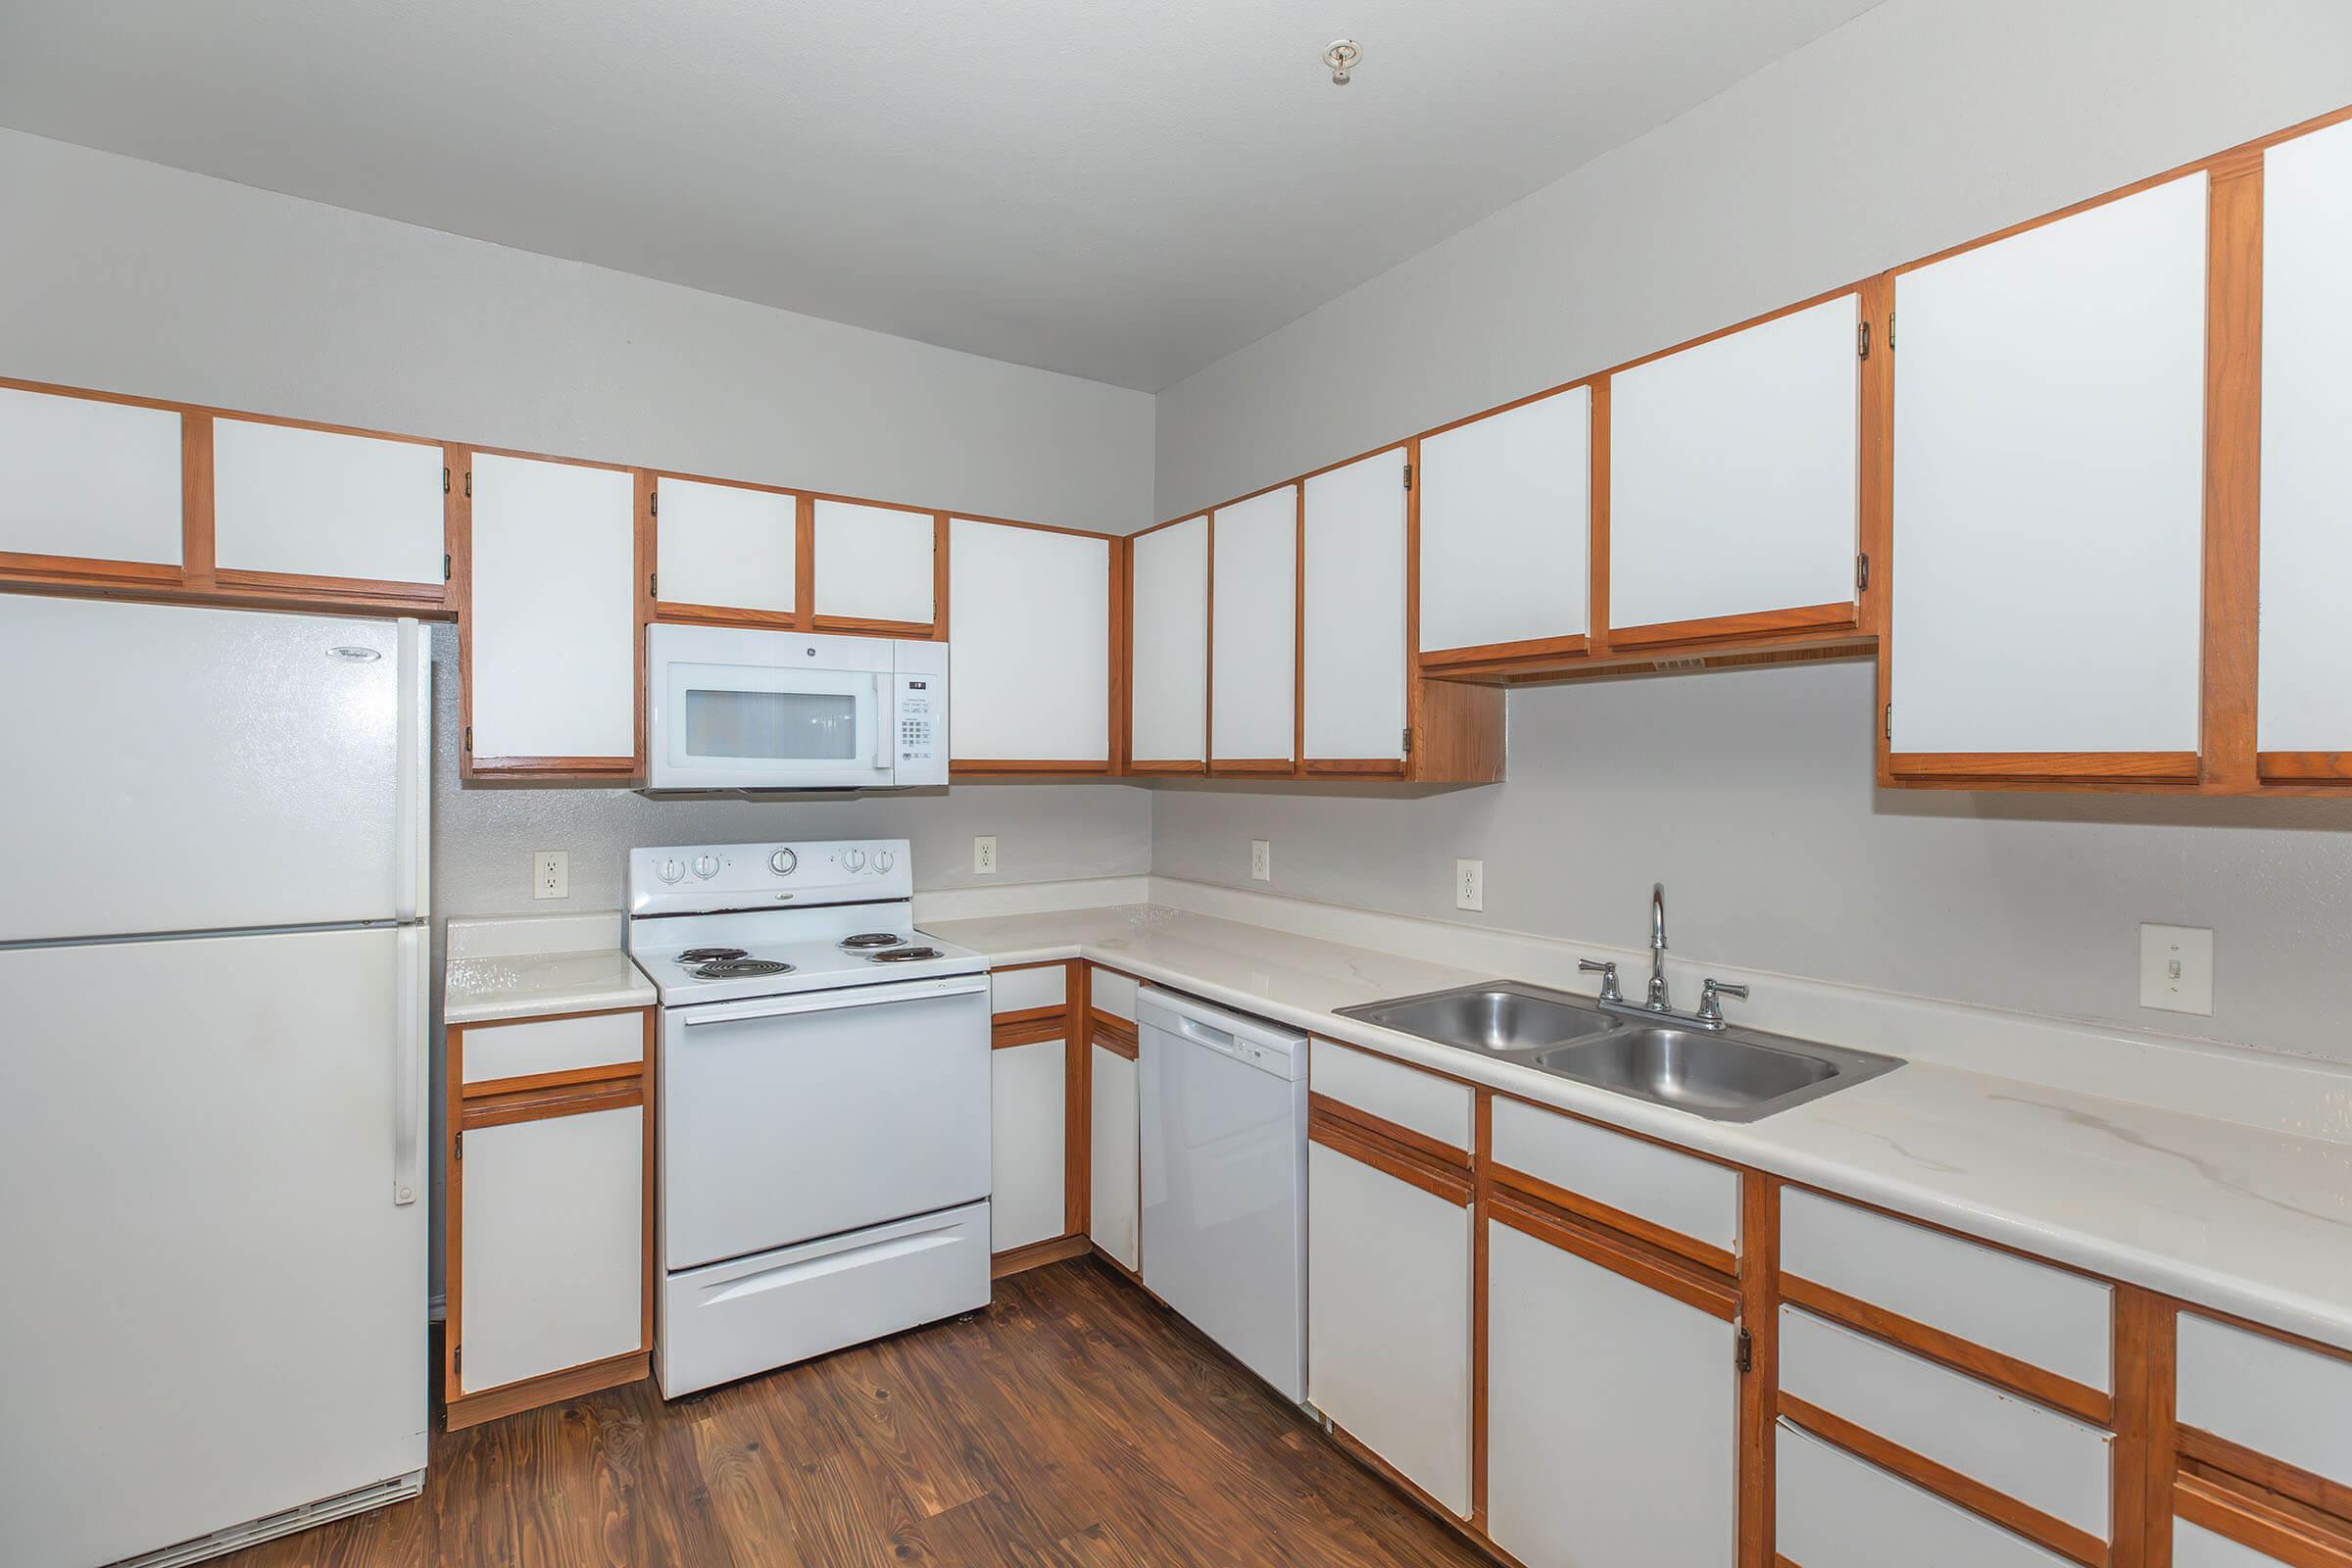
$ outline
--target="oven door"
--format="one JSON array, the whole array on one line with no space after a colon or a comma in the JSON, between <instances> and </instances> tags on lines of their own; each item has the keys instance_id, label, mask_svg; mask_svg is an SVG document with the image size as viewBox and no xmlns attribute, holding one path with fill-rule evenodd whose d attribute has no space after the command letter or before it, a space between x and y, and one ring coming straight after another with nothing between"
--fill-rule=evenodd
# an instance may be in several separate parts
<instances>
[{"instance_id":1,"label":"oven door","mask_svg":"<svg viewBox=\"0 0 2352 1568\"><path fill-rule=\"evenodd\" d=\"M676 659L659 662L652 670L648 786L653 789L805 788L858 788L888 786L893 782L895 754L889 716L895 700L893 677L888 671L819 669Z\"/></svg>"},{"instance_id":2,"label":"oven door","mask_svg":"<svg viewBox=\"0 0 2352 1568\"><path fill-rule=\"evenodd\" d=\"M663 1015L658 1102L662 1264L671 1272L976 1200L991 1193L990 1011L985 974L667 1009Z\"/></svg>"}]
</instances>

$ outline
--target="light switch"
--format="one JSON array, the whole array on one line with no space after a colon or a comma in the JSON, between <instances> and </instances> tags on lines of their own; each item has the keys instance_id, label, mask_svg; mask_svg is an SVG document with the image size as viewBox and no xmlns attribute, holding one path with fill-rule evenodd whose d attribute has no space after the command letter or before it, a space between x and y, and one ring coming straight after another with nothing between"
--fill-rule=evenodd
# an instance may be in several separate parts
<instances>
[{"instance_id":1,"label":"light switch","mask_svg":"<svg viewBox=\"0 0 2352 1568\"><path fill-rule=\"evenodd\" d=\"M561 899L568 897L568 861L567 851L535 851L533 858L533 899Z\"/></svg>"},{"instance_id":2,"label":"light switch","mask_svg":"<svg viewBox=\"0 0 2352 1568\"><path fill-rule=\"evenodd\" d=\"M2140 1004L2145 1007L2205 1016L2213 1014L2213 932L2208 929L2143 923L2140 927Z\"/></svg>"},{"instance_id":3,"label":"light switch","mask_svg":"<svg viewBox=\"0 0 2352 1568\"><path fill-rule=\"evenodd\" d=\"M1270 840L1253 838L1250 842L1250 873L1252 878L1258 880L1270 880Z\"/></svg>"}]
</instances>

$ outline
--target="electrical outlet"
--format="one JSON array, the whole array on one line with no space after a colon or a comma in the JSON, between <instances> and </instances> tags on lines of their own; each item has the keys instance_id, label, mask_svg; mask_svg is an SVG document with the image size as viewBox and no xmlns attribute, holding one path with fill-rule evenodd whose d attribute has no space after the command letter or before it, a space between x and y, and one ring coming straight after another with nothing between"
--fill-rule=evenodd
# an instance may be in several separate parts
<instances>
[{"instance_id":1,"label":"electrical outlet","mask_svg":"<svg viewBox=\"0 0 2352 1568\"><path fill-rule=\"evenodd\" d=\"M1270 880L1271 872L1270 840L1254 839L1250 841L1250 875L1255 880Z\"/></svg>"},{"instance_id":2,"label":"electrical outlet","mask_svg":"<svg viewBox=\"0 0 2352 1568\"><path fill-rule=\"evenodd\" d=\"M995 874L998 869L998 842L995 835L975 836L973 843L973 869L976 874Z\"/></svg>"},{"instance_id":3,"label":"electrical outlet","mask_svg":"<svg viewBox=\"0 0 2352 1568\"><path fill-rule=\"evenodd\" d=\"M2144 1007L2206 1016L2213 1015L2213 932L2209 929L2141 923L2140 928L2140 1004Z\"/></svg>"},{"instance_id":4,"label":"electrical outlet","mask_svg":"<svg viewBox=\"0 0 2352 1568\"><path fill-rule=\"evenodd\" d=\"M1454 879L1455 885L1454 903L1456 908L1475 911L1483 910L1483 859L1456 858Z\"/></svg>"},{"instance_id":5,"label":"electrical outlet","mask_svg":"<svg viewBox=\"0 0 2352 1568\"><path fill-rule=\"evenodd\" d=\"M532 881L534 899L563 899L568 897L568 853L561 850L534 852Z\"/></svg>"}]
</instances>

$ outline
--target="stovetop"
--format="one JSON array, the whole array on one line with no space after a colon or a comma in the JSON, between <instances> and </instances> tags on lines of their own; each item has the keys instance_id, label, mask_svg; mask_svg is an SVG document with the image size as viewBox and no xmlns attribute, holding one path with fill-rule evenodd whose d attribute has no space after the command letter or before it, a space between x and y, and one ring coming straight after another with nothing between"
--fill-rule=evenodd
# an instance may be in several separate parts
<instances>
[{"instance_id":1,"label":"stovetop","mask_svg":"<svg viewBox=\"0 0 2352 1568\"><path fill-rule=\"evenodd\" d=\"M664 943L659 927L678 921L632 921L631 954L659 990L662 1006L667 1007L986 972L986 956L929 937L907 924L896 929L903 942L882 948L846 951L832 934L779 941L777 933L741 932L735 942L710 941L708 928L695 933L694 949L732 948L739 956L681 962L682 943Z\"/></svg>"}]
</instances>

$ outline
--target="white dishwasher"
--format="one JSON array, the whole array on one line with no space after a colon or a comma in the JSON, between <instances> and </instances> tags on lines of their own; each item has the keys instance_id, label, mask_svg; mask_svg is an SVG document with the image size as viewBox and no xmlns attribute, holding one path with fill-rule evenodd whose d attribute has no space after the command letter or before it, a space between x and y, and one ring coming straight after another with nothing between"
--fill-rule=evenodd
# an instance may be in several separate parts
<instances>
[{"instance_id":1,"label":"white dishwasher","mask_svg":"<svg viewBox=\"0 0 2352 1568\"><path fill-rule=\"evenodd\" d=\"M1142 1258L1146 1286L1294 1402L1304 1399L1306 1036L1148 986L1139 992Z\"/></svg>"}]
</instances>

